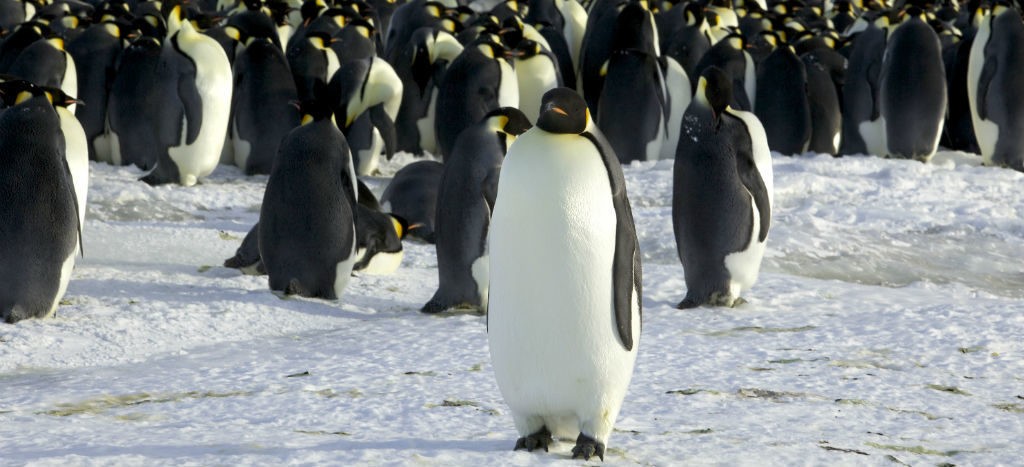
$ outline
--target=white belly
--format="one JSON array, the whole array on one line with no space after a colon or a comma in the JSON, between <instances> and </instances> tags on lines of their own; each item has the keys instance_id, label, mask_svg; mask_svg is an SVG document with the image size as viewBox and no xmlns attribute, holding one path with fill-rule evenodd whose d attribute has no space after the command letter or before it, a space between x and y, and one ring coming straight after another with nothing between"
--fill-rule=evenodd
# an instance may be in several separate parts
<instances>
[{"instance_id":1,"label":"white belly","mask_svg":"<svg viewBox=\"0 0 1024 467\"><path fill-rule=\"evenodd\" d=\"M86 211L89 180L89 164L87 138L81 125L71 112L65 108L57 107L57 111L60 117L61 129L65 139L66 151L65 155L71 175L78 207L79 225L84 229L84 219Z\"/></svg>"},{"instance_id":2,"label":"white belly","mask_svg":"<svg viewBox=\"0 0 1024 467\"><path fill-rule=\"evenodd\" d=\"M554 436L573 438L585 428L602 441L607 438L628 386L637 351L626 351L617 336L612 301L612 266L616 218L612 203L608 173L589 141L577 136L553 135L535 128L516 140L505 159L490 230L490 284L488 314L491 357L499 388L517 420L523 417L543 417ZM634 317L634 330L638 330L639 316ZM555 153L552 144L560 145Z\"/></svg>"}]
</instances>

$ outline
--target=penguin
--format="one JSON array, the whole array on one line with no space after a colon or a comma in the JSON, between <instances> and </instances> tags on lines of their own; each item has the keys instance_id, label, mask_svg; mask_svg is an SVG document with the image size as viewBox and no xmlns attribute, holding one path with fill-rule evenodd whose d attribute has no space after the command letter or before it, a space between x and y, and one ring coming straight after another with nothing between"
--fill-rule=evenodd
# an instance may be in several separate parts
<instances>
[{"instance_id":1,"label":"penguin","mask_svg":"<svg viewBox=\"0 0 1024 467\"><path fill-rule=\"evenodd\" d=\"M444 168L442 163L431 160L421 160L406 165L395 174L380 198L381 207L384 212L389 212L406 220L410 225L409 235L431 244L435 243L435 233L437 206L437 200Z\"/></svg>"},{"instance_id":2,"label":"penguin","mask_svg":"<svg viewBox=\"0 0 1024 467\"><path fill-rule=\"evenodd\" d=\"M798 155L807 151L812 133L812 121L807 90L807 74L805 65L790 45L784 45L775 48L761 64L758 71L757 86L757 100L754 107L756 116L762 123L767 136L769 148L784 155Z\"/></svg>"},{"instance_id":3,"label":"penguin","mask_svg":"<svg viewBox=\"0 0 1024 467\"><path fill-rule=\"evenodd\" d=\"M24 48L7 71L11 75L16 76L39 86L58 87L65 91L68 95L76 95L78 91L77 78L77 72L74 60L64 49L64 39L54 35L44 39L36 41Z\"/></svg>"},{"instance_id":4,"label":"penguin","mask_svg":"<svg viewBox=\"0 0 1024 467\"><path fill-rule=\"evenodd\" d=\"M578 89L586 100L589 109L597 109L604 80L601 71L608 60L611 52L611 42L616 21L619 13L630 0L594 0L589 7L585 32L582 40L580 56L578 67Z\"/></svg>"},{"instance_id":5,"label":"penguin","mask_svg":"<svg viewBox=\"0 0 1024 467\"><path fill-rule=\"evenodd\" d=\"M811 152L822 154L837 155L841 144L841 111L839 97L837 90L837 84L833 79L833 69L821 59L826 53L834 58L838 58L841 64L845 62L839 54L830 48L805 53L801 56L807 75L807 89L812 131L807 150ZM840 66L837 73L842 74L844 70Z\"/></svg>"},{"instance_id":6,"label":"penguin","mask_svg":"<svg viewBox=\"0 0 1024 467\"><path fill-rule=\"evenodd\" d=\"M298 109L291 104L298 99L297 89L289 71L287 62L281 49L267 38L253 38L248 39L245 47L235 60L231 126L232 144L234 151L234 163L249 175L270 173L280 143L284 136L299 124Z\"/></svg>"},{"instance_id":7,"label":"penguin","mask_svg":"<svg viewBox=\"0 0 1024 467\"><path fill-rule=\"evenodd\" d=\"M249 275L266 275L267 272L260 256L259 239L259 222L257 222L249 231L236 251L234 256L225 260L223 266L227 268L238 269L244 274Z\"/></svg>"},{"instance_id":8,"label":"penguin","mask_svg":"<svg viewBox=\"0 0 1024 467\"><path fill-rule=\"evenodd\" d=\"M585 101L572 89L557 88L545 94L536 126L522 135L510 147L502 167L489 233L490 280L487 328L492 365L501 394L509 407L519 436L514 449L547 449L554 438L574 440L573 457L604 458L608 441L631 378L640 340L642 295L640 253L626 187L617 156L590 117Z\"/></svg>"},{"instance_id":9,"label":"penguin","mask_svg":"<svg viewBox=\"0 0 1024 467\"><path fill-rule=\"evenodd\" d=\"M353 271L372 275L385 275L390 274L397 270L400 265L404 255L402 241L409 228L408 223L401 217L379 211L368 206L362 202L355 204L357 241L356 261L353 267Z\"/></svg>"},{"instance_id":10,"label":"penguin","mask_svg":"<svg viewBox=\"0 0 1024 467\"><path fill-rule=\"evenodd\" d=\"M340 67L340 64L336 53L330 46L331 38L325 33L309 33L304 35L303 39L295 41L288 49L286 55L297 89L299 100L311 100L315 98L314 91L317 82L328 83Z\"/></svg>"},{"instance_id":11,"label":"penguin","mask_svg":"<svg viewBox=\"0 0 1024 467\"><path fill-rule=\"evenodd\" d=\"M277 158L268 180L260 212L258 239L260 257L268 274L269 288L276 293L334 300L341 296L349 281L356 258L356 232L353 208L355 195L355 181L347 173L352 160L344 136L331 119L332 112L325 102L305 101L301 104L302 124L288 133L279 146Z\"/></svg>"},{"instance_id":12,"label":"penguin","mask_svg":"<svg viewBox=\"0 0 1024 467\"><path fill-rule=\"evenodd\" d=\"M449 155L460 132L479 121L490 111L500 107L517 106L519 102L518 85L514 70L507 60L508 51L501 45L484 39L469 46L449 65L439 86L436 107L439 118L435 120L435 132L437 139L438 151L441 156Z\"/></svg>"},{"instance_id":13,"label":"penguin","mask_svg":"<svg viewBox=\"0 0 1024 467\"><path fill-rule=\"evenodd\" d=\"M5 284L0 290L0 318L9 324L28 318L42 318L52 316L66 290L80 245L79 215L74 187L63 150L60 118L43 90L22 80L0 83L0 89L9 108L0 113L0 166L0 195L5 200L0 210L0 251L0 279Z\"/></svg>"},{"instance_id":14,"label":"penguin","mask_svg":"<svg viewBox=\"0 0 1024 467\"><path fill-rule=\"evenodd\" d=\"M845 83L842 92L842 130L840 154L879 154L885 151L885 134L879 106L879 81L888 33L887 28L889 21L887 16L881 16L872 22L866 22L865 28L856 38L850 51Z\"/></svg>"},{"instance_id":15,"label":"penguin","mask_svg":"<svg viewBox=\"0 0 1024 467\"><path fill-rule=\"evenodd\" d=\"M492 111L479 123L462 132L457 140L451 156L446 160L438 191L435 232L439 282L438 288L421 310L426 313L436 313L455 307L486 311L487 306L488 274L487 238L490 215L494 205L501 164L507 150L517 137L532 126L524 112L514 108L504 107Z\"/></svg>"},{"instance_id":16,"label":"penguin","mask_svg":"<svg viewBox=\"0 0 1024 467\"><path fill-rule=\"evenodd\" d=\"M558 59L551 52L546 50L537 42L525 39L518 44L513 52L514 58L514 68L519 90L519 101L518 106L530 121L536 121L539 114L540 102L542 96L549 90L563 85Z\"/></svg>"},{"instance_id":17,"label":"penguin","mask_svg":"<svg viewBox=\"0 0 1024 467\"><path fill-rule=\"evenodd\" d=\"M33 20L21 24L3 38L4 39L0 44L0 73L9 73L10 68L21 53L29 46L47 36L53 34L48 26L39 20Z\"/></svg>"},{"instance_id":18,"label":"penguin","mask_svg":"<svg viewBox=\"0 0 1024 467\"><path fill-rule=\"evenodd\" d=\"M75 107L75 115L81 123L87 139L89 160L110 161L109 146L105 132L108 95L116 75L117 62L123 49L121 26L113 21L105 21L91 26L75 39L67 43L67 51L76 64L78 91L77 98L88 104Z\"/></svg>"},{"instance_id":19,"label":"penguin","mask_svg":"<svg viewBox=\"0 0 1024 467\"><path fill-rule=\"evenodd\" d=\"M939 40L935 32L927 23L924 12L915 7L910 7L906 12L907 19L892 32L886 46L879 82L879 110L885 123L886 141L886 153L881 155L927 162L936 152L944 123L947 104L946 81Z\"/></svg>"},{"instance_id":20,"label":"penguin","mask_svg":"<svg viewBox=\"0 0 1024 467\"><path fill-rule=\"evenodd\" d=\"M437 152L435 133L435 123L437 89L445 67L461 54L464 48L450 32L423 26L411 36L409 44L398 59L390 62L403 84L403 95L399 111L395 121L396 133L396 150L409 152L418 156L426 152L433 154Z\"/></svg>"},{"instance_id":21,"label":"penguin","mask_svg":"<svg viewBox=\"0 0 1024 467\"><path fill-rule=\"evenodd\" d=\"M673 170L672 218L678 253L683 266L687 291L685 299L676 306L682 309L709 304L713 306L734 306L742 302L740 295L756 282L770 227L773 201L773 174L767 136L757 117L750 113L730 107L732 79L715 66L705 70L698 81L698 91L684 117L683 135L680 140Z\"/></svg>"},{"instance_id":22,"label":"penguin","mask_svg":"<svg viewBox=\"0 0 1024 467\"><path fill-rule=\"evenodd\" d=\"M155 142L160 141L160 123L163 119L163 93L161 87L160 63L163 49L161 40L156 37L145 35L136 39L121 53L116 76L112 83L107 105L106 130L109 147L109 160L104 161L117 165L132 164L146 171L152 170L160 158L161 146Z\"/></svg>"},{"instance_id":23,"label":"penguin","mask_svg":"<svg viewBox=\"0 0 1024 467\"><path fill-rule=\"evenodd\" d=\"M693 76L701 76L706 68L714 66L725 72L732 82L732 101L730 105L736 110L753 111L753 105L756 101L756 69L752 57L746 50L746 42L741 35L733 33L723 38L713 45L701 59L695 67Z\"/></svg>"},{"instance_id":24,"label":"penguin","mask_svg":"<svg viewBox=\"0 0 1024 467\"><path fill-rule=\"evenodd\" d=\"M681 4L659 15L666 18L658 28L661 46L664 54L675 59L683 68L688 76L695 76L694 71L701 58L710 49L712 44L705 32L708 27L699 2L690 2L683 5Z\"/></svg>"},{"instance_id":25,"label":"penguin","mask_svg":"<svg viewBox=\"0 0 1024 467\"><path fill-rule=\"evenodd\" d=\"M155 168L141 179L149 184L178 183L185 186L193 186L201 178L213 172L220 160L227 133L232 93L232 72L226 53L215 40L198 32L189 21L184 21L182 6L178 5L172 9L171 18L181 21L179 29L172 33L174 20L169 21L169 36L164 43L158 70L164 100L159 124L160 152Z\"/></svg>"},{"instance_id":26,"label":"penguin","mask_svg":"<svg viewBox=\"0 0 1024 467\"><path fill-rule=\"evenodd\" d=\"M666 137L668 109L669 105L659 61L660 54L653 15L639 3L631 3L626 5L618 15L610 44L611 53L603 71L605 75L596 114L596 122L622 163L628 163L635 160L655 160L660 157L662 145Z\"/></svg>"},{"instance_id":27,"label":"penguin","mask_svg":"<svg viewBox=\"0 0 1024 467\"><path fill-rule=\"evenodd\" d=\"M986 165L1008 166L1018 171L1024 171L1024 96L1020 91L1019 79L1024 70L1024 26L1016 10L998 3L983 20L970 51L968 71L968 93L972 120L983 160Z\"/></svg>"},{"instance_id":28,"label":"penguin","mask_svg":"<svg viewBox=\"0 0 1024 467\"><path fill-rule=\"evenodd\" d=\"M347 138L357 130L353 125L361 115L380 104L380 111L376 116L370 111L369 121L364 121L367 126L371 124L382 134L386 134L392 148L394 144L394 122L401 105L403 90L402 82L391 66L383 59L374 56L364 59L350 60L336 73L329 83L334 99L331 103L334 107L339 127ZM368 144L362 146L363 151L353 154L355 170L358 175L369 175L377 168L379 161L379 153L382 145ZM383 144L384 136L377 135ZM374 129L363 128L364 132Z\"/></svg>"}]
</instances>

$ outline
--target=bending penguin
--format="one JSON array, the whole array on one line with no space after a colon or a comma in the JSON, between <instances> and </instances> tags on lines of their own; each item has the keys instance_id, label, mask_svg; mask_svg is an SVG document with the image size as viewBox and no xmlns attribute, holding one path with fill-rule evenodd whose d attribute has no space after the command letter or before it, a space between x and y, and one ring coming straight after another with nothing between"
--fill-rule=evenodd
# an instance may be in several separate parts
<instances>
[{"instance_id":1,"label":"bending penguin","mask_svg":"<svg viewBox=\"0 0 1024 467\"><path fill-rule=\"evenodd\" d=\"M440 312L454 307L487 310L488 272L487 239L491 211L494 205L500 168L508 147L521 134L532 126L525 114L516 108L504 107L490 112L481 122L463 131L457 139L451 155L447 158L439 187L435 220L435 234L439 281L438 289L421 311L428 313Z\"/></svg>"},{"instance_id":2,"label":"bending penguin","mask_svg":"<svg viewBox=\"0 0 1024 467\"><path fill-rule=\"evenodd\" d=\"M351 158L346 140L331 118L332 110L321 101L306 101L301 104L302 124L290 132L281 142L276 160L268 180L260 213L258 236L260 257L269 276L269 287L274 292L334 300L339 297L349 281L356 259L356 231L353 210L355 199L355 185L351 170Z\"/></svg>"},{"instance_id":3,"label":"bending penguin","mask_svg":"<svg viewBox=\"0 0 1024 467\"><path fill-rule=\"evenodd\" d=\"M42 318L52 316L66 290L75 261L75 254L81 243L76 196L64 152L60 119L47 95L42 89L22 80L3 82L2 93L11 107L0 112L0 170L0 195L5 201L0 207L0 219L11 220L0 223L0 279L5 284L0 290L0 318L9 324L28 318Z\"/></svg>"},{"instance_id":4,"label":"bending penguin","mask_svg":"<svg viewBox=\"0 0 1024 467\"><path fill-rule=\"evenodd\" d=\"M547 449L553 438L575 440L572 457L602 457L633 372L641 325L641 272L639 248L623 175L616 154L592 121L584 100L569 88L557 88L545 94L537 126L517 138L504 160L492 217L489 242L490 272L488 331L491 357L498 386L511 411L519 436L514 449Z\"/></svg>"},{"instance_id":5,"label":"bending penguin","mask_svg":"<svg viewBox=\"0 0 1024 467\"><path fill-rule=\"evenodd\" d=\"M996 165L1009 166L1018 171L1024 171L1024 95L1021 91L1020 78L1024 70L1024 24L1016 10L999 3L982 22L971 48L968 69L968 94L972 120L983 160L986 165Z\"/></svg>"},{"instance_id":6,"label":"bending penguin","mask_svg":"<svg viewBox=\"0 0 1024 467\"><path fill-rule=\"evenodd\" d=\"M730 108L732 84L726 74L716 67L705 69L699 80L697 92L684 117L683 134L678 145L673 173L672 218L679 256L683 264L687 293L679 308L690 308L708 304L718 306L735 306L740 299L740 293L751 287L757 278L770 224L773 195L773 175L767 139L764 129L753 114Z\"/></svg>"}]
</instances>

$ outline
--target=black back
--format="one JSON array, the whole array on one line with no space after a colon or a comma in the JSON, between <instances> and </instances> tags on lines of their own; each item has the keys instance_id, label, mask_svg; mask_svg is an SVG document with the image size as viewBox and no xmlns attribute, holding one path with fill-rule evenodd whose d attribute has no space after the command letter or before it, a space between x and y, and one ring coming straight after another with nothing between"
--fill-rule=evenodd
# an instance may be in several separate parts
<instances>
[{"instance_id":1,"label":"black back","mask_svg":"<svg viewBox=\"0 0 1024 467\"><path fill-rule=\"evenodd\" d=\"M934 152L938 136L946 110L946 88L945 73L938 36L929 25L916 17L901 24L892 34L887 44L880 81L879 107L886 122L888 150L891 156L917 159L929 156Z\"/></svg>"},{"instance_id":2,"label":"black back","mask_svg":"<svg viewBox=\"0 0 1024 467\"><path fill-rule=\"evenodd\" d=\"M789 47L783 46L775 49L762 63L758 71L755 113L764 126L770 149L785 155L794 155L804 153L812 134L812 121L807 92L807 72L804 64Z\"/></svg>"},{"instance_id":3,"label":"black back","mask_svg":"<svg viewBox=\"0 0 1024 467\"><path fill-rule=\"evenodd\" d=\"M390 212L403 218L417 228L411 228L408 234L430 243L435 243L435 231L438 193L444 166L436 161L425 160L408 164L396 173L382 195L380 201L382 205L389 206Z\"/></svg>"},{"instance_id":4,"label":"black back","mask_svg":"<svg viewBox=\"0 0 1024 467\"><path fill-rule=\"evenodd\" d=\"M230 132L250 144L250 153L244 169L247 174L269 174L277 154L279 145L284 136L299 124L299 111L291 103L298 99L297 89L289 71L287 62L279 47L267 39L255 39L238 55L234 68L234 91L232 97L232 121Z\"/></svg>"},{"instance_id":5,"label":"black back","mask_svg":"<svg viewBox=\"0 0 1024 467\"><path fill-rule=\"evenodd\" d=\"M160 78L159 66L162 48L159 41L153 37L144 36L135 40L121 55L117 73L112 85L108 102L108 119L111 132L118 136L122 164L133 164L144 170L149 170L155 167L162 147L154 143L160 141L158 123L161 119L163 97Z\"/></svg>"},{"instance_id":6,"label":"black back","mask_svg":"<svg viewBox=\"0 0 1024 467\"><path fill-rule=\"evenodd\" d=\"M886 40L886 31L870 24L867 29L856 36L850 54L844 87L842 93L842 139L840 154L863 154L868 151L859 131L859 125L863 122L877 119L880 114L878 103L879 83Z\"/></svg>"}]
</instances>

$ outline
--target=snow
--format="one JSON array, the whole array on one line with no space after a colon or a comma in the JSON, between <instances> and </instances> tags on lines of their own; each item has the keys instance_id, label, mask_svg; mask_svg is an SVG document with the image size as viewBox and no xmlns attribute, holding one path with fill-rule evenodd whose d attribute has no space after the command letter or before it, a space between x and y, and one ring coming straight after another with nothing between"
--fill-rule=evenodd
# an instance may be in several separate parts
<instances>
[{"instance_id":1,"label":"snow","mask_svg":"<svg viewBox=\"0 0 1024 467\"><path fill-rule=\"evenodd\" d=\"M674 310L686 291L671 226L671 161L635 163L624 168L644 257L645 316L636 371L609 446L605 465L758 465L1019 464L1024 447L1024 173L980 166L978 156L941 151L930 164L870 157L774 156L776 209L760 280L745 296L749 302L735 309ZM436 263L432 246L408 242L403 266L392 276L355 276L339 302L277 297L268 290L266 280L221 267L256 220L266 177L248 177L225 165L195 187L151 187L137 181L140 171L93 163L84 249L56 318L0 326L0 464L69 465L263 465L286 464L373 465L570 465L571 441L553 445L550 453L511 452L517 435L490 370L484 317L462 314L429 317L417 311L436 289ZM412 158L402 157L381 167L388 176ZM389 179L379 176L368 181L379 194Z\"/></svg>"}]
</instances>

